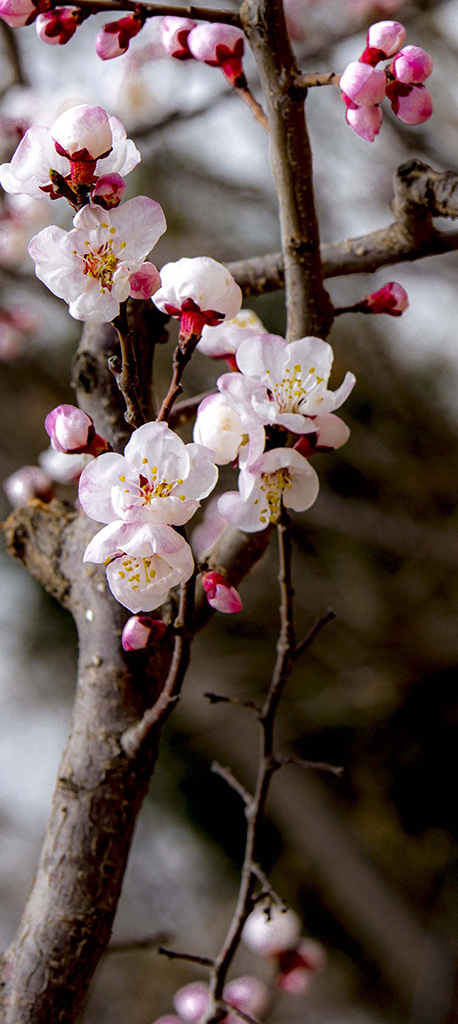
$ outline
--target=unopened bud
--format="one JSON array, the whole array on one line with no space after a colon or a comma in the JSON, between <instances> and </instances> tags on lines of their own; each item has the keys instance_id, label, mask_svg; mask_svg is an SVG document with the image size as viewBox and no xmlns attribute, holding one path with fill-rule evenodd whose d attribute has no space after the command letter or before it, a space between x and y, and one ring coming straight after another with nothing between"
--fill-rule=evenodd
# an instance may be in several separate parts
<instances>
[{"instance_id":1,"label":"unopened bud","mask_svg":"<svg viewBox=\"0 0 458 1024\"><path fill-rule=\"evenodd\" d=\"M267 957L274 956L289 948L297 942L300 934L300 921L296 914L291 910L282 911L277 905L272 905L269 910L264 909L263 905L258 905L249 916L243 928L242 938L246 945L259 955Z\"/></svg>"},{"instance_id":2,"label":"unopened bud","mask_svg":"<svg viewBox=\"0 0 458 1024\"><path fill-rule=\"evenodd\" d=\"M408 308L409 304L408 296L403 286L396 282L389 282L376 292L366 295L361 301L361 305L365 306L368 312L375 314L379 314L383 313L393 316L400 316Z\"/></svg>"},{"instance_id":3,"label":"unopened bud","mask_svg":"<svg viewBox=\"0 0 458 1024\"><path fill-rule=\"evenodd\" d=\"M224 577L219 573L215 571L210 571L202 574L202 585L205 591L208 602L215 610L228 614L232 614L238 612L242 609L242 602L239 594L236 588L232 587Z\"/></svg>"},{"instance_id":4,"label":"unopened bud","mask_svg":"<svg viewBox=\"0 0 458 1024\"><path fill-rule=\"evenodd\" d=\"M188 46L193 56L198 60L212 67L220 67L232 86L241 87L246 86L246 80L243 70L242 61L244 50L244 36L240 29L233 26L215 22L201 24L192 30L188 39Z\"/></svg>"},{"instance_id":5,"label":"unopened bud","mask_svg":"<svg viewBox=\"0 0 458 1024\"><path fill-rule=\"evenodd\" d=\"M62 7L57 7L50 11L40 14L35 23L37 34L41 41L50 45L64 45L72 38L78 26L83 19L80 12L72 8Z\"/></svg>"},{"instance_id":6,"label":"unopened bud","mask_svg":"<svg viewBox=\"0 0 458 1024\"><path fill-rule=\"evenodd\" d=\"M196 27L196 23L190 19L171 16L167 16L162 20L161 27L161 34L162 44L166 53L176 59L183 60L193 59L193 54L190 52L187 41L191 30Z\"/></svg>"},{"instance_id":7,"label":"unopened bud","mask_svg":"<svg viewBox=\"0 0 458 1024\"><path fill-rule=\"evenodd\" d=\"M367 36L367 46L360 59L364 63L375 65L380 61L394 55L402 45L405 38L406 31L403 25L395 21L381 21L370 26Z\"/></svg>"},{"instance_id":8,"label":"unopened bud","mask_svg":"<svg viewBox=\"0 0 458 1024\"><path fill-rule=\"evenodd\" d=\"M201 982L193 982L179 989L175 994L173 1000L174 1007L181 1018L187 1024L197 1024L205 1012L208 1004L208 990L205 984Z\"/></svg>"},{"instance_id":9,"label":"unopened bud","mask_svg":"<svg viewBox=\"0 0 458 1024\"><path fill-rule=\"evenodd\" d=\"M4 480L3 484L3 488L7 497L11 504L15 507L22 505L31 498L38 498L45 502L50 501L53 495L53 484L51 479L43 470L36 466L24 466Z\"/></svg>"},{"instance_id":10,"label":"unopened bud","mask_svg":"<svg viewBox=\"0 0 458 1024\"><path fill-rule=\"evenodd\" d=\"M125 651L130 651L142 649L161 640L166 630L166 624L160 619L156 619L149 616L141 614L132 616L125 624L122 634L122 646Z\"/></svg>"},{"instance_id":11,"label":"unopened bud","mask_svg":"<svg viewBox=\"0 0 458 1024\"><path fill-rule=\"evenodd\" d=\"M92 418L78 408L71 405L64 404L57 407L48 414L45 420L45 428L50 438L52 446L56 451L68 454L78 454L85 453L97 455L107 451L109 446L105 440L95 433L94 424Z\"/></svg>"},{"instance_id":12,"label":"unopened bud","mask_svg":"<svg viewBox=\"0 0 458 1024\"><path fill-rule=\"evenodd\" d=\"M387 85L387 95L390 100L393 111L400 121L408 125L413 126L421 124L430 118L433 112L433 102L431 94L423 85L406 85L397 81Z\"/></svg>"},{"instance_id":13,"label":"unopened bud","mask_svg":"<svg viewBox=\"0 0 458 1024\"><path fill-rule=\"evenodd\" d=\"M0 0L0 18L13 28L25 26L33 22L39 13L40 7L31 0Z\"/></svg>"},{"instance_id":14,"label":"unopened bud","mask_svg":"<svg viewBox=\"0 0 458 1024\"><path fill-rule=\"evenodd\" d=\"M125 183L122 177L117 173L109 173L98 178L94 186L91 190L91 194L92 202L100 206L105 209L111 209L119 205L125 192Z\"/></svg>"},{"instance_id":15,"label":"unopened bud","mask_svg":"<svg viewBox=\"0 0 458 1024\"><path fill-rule=\"evenodd\" d=\"M412 45L408 45L396 55L391 65L391 70L397 80L405 84L421 84L431 75L433 68L433 61L429 53L420 47Z\"/></svg>"},{"instance_id":16,"label":"unopened bud","mask_svg":"<svg viewBox=\"0 0 458 1024\"><path fill-rule=\"evenodd\" d=\"M258 1020L265 1014L270 1004L270 994L267 985L257 977L246 975L232 980L224 988L223 997L226 1003ZM235 1015L228 1014L227 1021L234 1022L238 1019Z\"/></svg>"},{"instance_id":17,"label":"unopened bud","mask_svg":"<svg viewBox=\"0 0 458 1024\"><path fill-rule=\"evenodd\" d=\"M342 74L340 81L340 87L342 91L348 98L359 106L366 106L370 107L381 102L385 98L386 84L386 78L384 72L373 68L369 64L358 62L351 62Z\"/></svg>"},{"instance_id":18,"label":"unopened bud","mask_svg":"<svg viewBox=\"0 0 458 1024\"><path fill-rule=\"evenodd\" d=\"M130 275L129 281L130 289L130 297L137 299L149 299L161 286L161 280L160 273L152 263L145 261L138 271Z\"/></svg>"},{"instance_id":19,"label":"unopened bud","mask_svg":"<svg viewBox=\"0 0 458 1024\"><path fill-rule=\"evenodd\" d=\"M71 163L71 173L72 181L76 184L91 184L94 177L96 161L107 156L111 151L113 142L111 129L106 111L99 106L79 105L70 108L60 115L49 130L58 154L69 159Z\"/></svg>"},{"instance_id":20,"label":"unopened bud","mask_svg":"<svg viewBox=\"0 0 458 1024\"><path fill-rule=\"evenodd\" d=\"M330 452L339 448L346 443L350 435L350 431L348 427L341 418L332 413L326 415L314 417L313 424L315 428L314 432L301 435L298 441L294 444L294 448L302 455L307 458L316 453Z\"/></svg>"},{"instance_id":21,"label":"unopened bud","mask_svg":"<svg viewBox=\"0 0 458 1024\"><path fill-rule=\"evenodd\" d=\"M323 969L326 963L326 954L324 948L318 943L310 939L302 939L292 948L279 953L276 958L279 970L276 980L276 986L290 995L297 996L305 994L310 989L315 974Z\"/></svg>"},{"instance_id":22,"label":"unopened bud","mask_svg":"<svg viewBox=\"0 0 458 1024\"><path fill-rule=\"evenodd\" d=\"M354 132L366 141L373 142L380 130L383 118L383 113L379 105L359 107L347 105L346 120L348 124Z\"/></svg>"},{"instance_id":23,"label":"unopened bud","mask_svg":"<svg viewBox=\"0 0 458 1024\"><path fill-rule=\"evenodd\" d=\"M123 54L128 50L131 39L135 37L140 31L144 24L145 18L140 14L136 12L135 13L113 22L106 23L98 32L95 41L95 47L98 57L104 61L112 59Z\"/></svg>"}]
</instances>

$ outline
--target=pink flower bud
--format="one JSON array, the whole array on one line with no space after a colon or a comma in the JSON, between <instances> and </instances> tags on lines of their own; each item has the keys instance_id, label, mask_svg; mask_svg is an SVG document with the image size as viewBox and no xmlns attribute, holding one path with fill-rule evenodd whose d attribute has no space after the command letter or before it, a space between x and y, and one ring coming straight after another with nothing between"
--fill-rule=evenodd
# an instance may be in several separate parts
<instances>
[{"instance_id":1,"label":"pink flower bud","mask_svg":"<svg viewBox=\"0 0 458 1024\"><path fill-rule=\"evenodd\" d=\"M256 977L247 975L232 980L224 987L223 998L228 1004L256 1019L262 1018L270 1004L270 994L267 985ZM232 1022L241 1019L229 1014L226 1020Z\"/></svg>"},{"instance_id":2,"label":"pink flower bud","mask_svg":"<svg viewBox=\"0 0 458 1024\"><path fill-rule=\"evenodd\" d=\"M367 46L361 57L361 61L368 64L375 65L380 61L385 59L395 54L402 45L406 34L404 26L396 21L381 21L370 26L367 36Z\"/></svg>"},{"instance_id":3,"label":"pink flower bud","mask_svg":"<svg viewBox=\"0 0 458 1024\"><path fill-rule=\"evenodd\" d=\"M40 14L35 23L36 30L39 38L45 43L52 45L64 45L71 39L82 20L81 13L74 9L63 7L57 7L50 11Z\"/></svg>"},{"instance_id":4,"label":"pink flower bud","mask_svg":"<svg viewBox=\"0 0 458 1024\"><path fill-rule=\"evenodd\" d=\"M98 56L103 60L108 60L121 55L128 50L131 39L136 36L143 26L145 20L143 16L137 12L116 21L104 24L97 34L95 42L95 48Z\"/></svg>"},{"instance_id":5,"label":"pink flower bud","mask_svg":"<svg viewBox=\"0 0 458 1024\"><path fill-rule=\"evenodd\" d=\"M276 979L276 984L279 989L291 995L302 995L309 991L315 974L323 969L326 963L326 954L324 948L318 943L310 939L303 939L294 947L279 953L276 959L279 967L279 973Z\"/></svg>"},{"instance_id":6,"label":"pink flower bud","mask_svg":"<svg viewBox=\"0 0 458 1024\"><path fill-rule=\"evenodd\" d=\"M238 612L242 609L242 602L238 591L228 583L220 573L213 571L202 574L202 584L206 594L208 602L214 609L221 612L230 614Z\"/></svg>"},{"instance_id":7,"label":"pink flower bud","mask_svg":"<svg viewBox=\"0 0 458 1024\"><path fill-rule=\"evenodd\" d=\"M38 498L45 502L50 501L53 495L53 484L51 479L43 470L36 466L24 466L4 480L3 487L7 497L11 504L16 507L24 503L32 498Z\"/></svg>"},{"instance_id":8,"label":"pink flower bud","mask_svg":"<svg viewBox=\"0 0 458 1024\"><path fill-rule=\"evenodd\" d=\"M161 287L161 279L160 274L156 267L151 263L146 261L136 273L131 274L129 279L130 289L130 297L137 299L148 299Z\"/></svg>"},{"instance_id":9,"label":"pink flower bud","mask_svg":"<svg viewBox=\"0 0 458 1024\"><path fill-rule=\"evenodd\" d=\"M214 326L226 319L233 319L240 310L242 298L241 290L225 267L209 257L188 258L184 257L175 262L166 264L161 271L161 288L154 294L153 303L164 312L180 320L180 338L183 343L191 338L195 344L200 337L204 324Z\"/></svg>"},{"instance_id":10,"label":"pink flower bud","mask_svg":"<svg viewBox=\"0 0 458 1024\"><path fill-rule=\"evenodd\" d=\"M212 67L220 67L232 85L238 87L246 86L246 81L242 65L242 61L244 50L244 34L234 26L214 22L201 24L192 30L188 39L188 46L193 56L198 60Z\"/></svg>"},{"instance_id":11,"label":"pink flower bud","mask_svg":"<svg viewBox=\"0 0 458 1024\"><path fill-rule=\"evenodd\" d=\"M33 3L32 0L0 0L0 18L13 28L18 27L22 27L33 22L37 16L40 9L37 4Z\"/></svg>"},{"instance_id":12,"label":"pink flower bud","mask_svg":"<svg viewBox=\"0 0 458 1024\"><path fill-rule=\"evenodd\" d=\"M190 19L171 16L167 16L162 20L161 31L162 44L166 53L176 59L183 60L193 59L193 54L191 53L187 44L188 37L192 29L196 28L196 23Z\"/></svg>"},{"instance_id":13,"label":"pink flower bud","mask_svg":"<svg viewBox=\"0 0 458 1024\"><path fill-rule=\"evenodd\" d=\"M57 153L70 160L72 180L75 183L92 183L94 175L96 161L107 156L111 151L113 143L112 134L107 113L103 108L84 104L71 107L62 113L53 124L50 131Z\"/></svg>"},{"instance_id":14,"label":"pink flower bud","mask_svg":"<svg viewBox=\"0 0 458 1024\"><path fill-rule=\"evenodd\" d=\"M193 982L179 989L175 994L173 1000L174 1007L182 1019L188 1024L197 1024L205 1012L208 1002L208 990L206 985L201 982Z\"/></svg>"},{"instance_id":15,"label":"pink flower bud","mask_svg":"<svg viewBox=\"0 0 458 1024\"><path fill-rule=\"evenodd\" d=\"M431 75L433 68L433 61L430 55L425 50L420 47L412 45L408 45L396 55L391 65L391 70L395 77L398 81L407 84L421 84Z\"/></svg>"},{"instance_id":16,"label":"pink flower bud","mask_svg":"<svg viewBox=\"0 0 458 1024\"><path fill-rule=\"evenodd\" d=\"M160 619L156 619L149 616L141 614L132 616L125 624L122 634L122 646L125 651L129 651L143 649L152 644L160 641L165 633L166 627L165 623Z\"/></svg>"},{"instance_id":17,"label":"pink flower bud","mask_svg":"<svg viewBox=\"0 0 458 1024\"><path fill-rule=\"evenodd\" d=\"M291 910L282 911L277 905L272 905L270 909L270 920L262 904L258 904L248 918L243 929L242 938L246 945L260 956L270 957L275 956L281 952L288 949L297 942L300 934L300 921L296 914Z\"/></svg>"},{"instance_id":18,"label":"pink flower bud","mask_svg":"<svg viewBox=\"0 0 458 1024\"><path fill-rule=\"evenodd\" d=\"M340 80L340 88L345 95L357 105L370 107L381 102L385 98L386 80L384 72L370 67L367 63L351 62L343 73Z\"/></svg>"},{"instance_id":19,"label":"pink flower bud","mask_svg":"<svg viewBox=\"0 0 458 1024\"><path fill-rule=\"evenodd\" d=\"M314 422L315 432L302 435L293 447L301 454L307 458L316 453L328 452L336 450L346 443L350 435L350 431L347 425L339 417L332 413L315 417Z\"/></svg>"},{"instance_id":20,"label":"pink flower bud","mask_svg":"<svg viewBox=\"0 0 458 1024\"><path fill-rule=\"evenodd\" d=\"M409 304L408 296L403 286L396 282L390 282L374 293L367 294L361 301L361 305L364 305L371 313L376 314L384 313L393 316L400 316L408 308Z\"/></svg>"},{"instance_id":21,"label":"pink flower bud","mask_svg":"<svg viewBox=\"0 0 458 1024\"><path fill-rule=\"evenodd\" d=\"M404 123L408 125L419 125L429 119L433 112L433 103L431 93L422 85L406 85L396 81L387 85L387 96L389 97L394 114Z\"/></svg>"},{"instance_id":22,"label":"pink flower bud","mask_svg":"<svg viewBox=\"0 0 458 1024\"><path fill-rule=\"evenodd\" d=\"M99 177L91 191L92 202L95 203L105 209L111 209L119 205L123 197L125 190L125 183L120 174L114 172Z\"/></svg>"},{"instance_id":23,"label":"pink flower bud","mask_svg":"<svg viewBox=\"0 0 458 1024\"><path fill-rule=\"evenodd\" d=\"M69 454L76 454L86 451L95 433L95 429L92 419L80 409L71 405L63 404L54 409L45 417L45 428L50 438L52 446L55 450Z\"/></svg>"},{"instance_id":24,"label":"pink flower bud","mask_svg":"<svg viewBox=\"0 0 458 1024\"><path fill-rule=\"evenodd\" d=\"M383 118L383 114L379 105L374 106L354 107L348 107L346 114L346 120L349 125L360 137L369 142L374 142L375 136L379 133Z\"/></svg>"}]
</instances>

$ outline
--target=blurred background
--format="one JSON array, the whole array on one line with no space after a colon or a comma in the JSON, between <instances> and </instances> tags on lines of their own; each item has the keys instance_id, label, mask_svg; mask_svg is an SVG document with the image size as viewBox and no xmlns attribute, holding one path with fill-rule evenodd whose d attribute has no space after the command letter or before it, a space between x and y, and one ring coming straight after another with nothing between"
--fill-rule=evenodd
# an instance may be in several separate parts
<instances>
[{"instance_id":1,"label":"blurred background","mask_svg":"<svg viewBox=\"0 0 458 1024\"><path fill-rule=\"evenodd\" d=\"M335 305L347 305L395 278L407 289L411 306L401 318L339 317L331 338L336 354L334 388L349 368L358 382L342 413L352 432L348 445L333 455L314 457L322 488L314 508L295 518L295 583L299 637L329 605L337 615L294 670L279 717L278 742L283 755L328 761L345 769L339 778L287 766L274 778L263 842L264 866L276 887L303 920L303 932L324 944L329 964L306 997L276 996L268 1023L348 1024L394 1022L451 1024L458 1020L456 961L458 894L456 767L458 707L457 358L458 256L451 254L366 275L327 282ZM99 103L121 119L143 153L142 164L127 178L128 195L147 193L163 205L169 227L152 256L159 267L171 258L207 254L225 262L278 249L279 235L266 138L216 69L163 57L156 18L148 23L123 57L103 64L94 54L94 35L104 18L98 15L81 26L69 45L48 50L31 27L12 31L0 22L0 156L7 162L29 124L48 123L73 102ZM256 725L248 711L229 705L210 706L204 691L260 699L271 675L277 622L276 542L242 587L244 610L238 617L217 616L197 639L182 702L166 726L159 766L138 826L113 937L120 943L162 933L171 947L213 955L232 915L244 840L244 819L239 799L209 768L215 757L251 787L256 759ZM344 106L336 89L313 90L307 102L322 242L353 236L389 224L393 169L414 155L438 169L456 168L458 141L458 5L454 2L411 4L397 0L290 0L287 11L303 71L341 71L361 54L369 23L394 16L407 26L407 42L427 47L436 62L430 82L436 114L421 128L406 128L386 110L381 133L372 146L359 139L344 122ZM1 762L0 813L0 942L12 939L30 884L68 726L75 678L76 642L72 621L21 568L2 555L0 649ZM35 278L26 243L48 222L71 226L68 206L3 197L0 209L0 406L2 419L1 478L36 460L48 444L42 421L53 405L74 400L68 381L81 327ZM148 1024L171 1009L174 989L201 976L193 965L167 961L152 950L107 953L96 976L83 1024ZM211 388L222 367L197 353L187 374L185 396ZM283 293L249 301L270 332L284 332ZM242 948L232 975L250 972L269 977L269 966ZM156 389L160 398L169 380L173 327L170 343L159 350ZM256 93L256 71L248 53L246 73ZM222 471L222 487L236 486L232 469ZM3 517L10 505L0 496Z\"/></svg>"}]
</instances>

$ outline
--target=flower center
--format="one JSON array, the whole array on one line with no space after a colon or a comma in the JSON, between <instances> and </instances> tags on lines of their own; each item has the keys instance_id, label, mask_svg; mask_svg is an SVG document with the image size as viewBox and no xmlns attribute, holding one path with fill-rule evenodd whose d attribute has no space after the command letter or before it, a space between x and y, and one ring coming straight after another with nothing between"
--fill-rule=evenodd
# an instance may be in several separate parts
<instances>
[{"instance_id":1,"label":"flower center","mask_svg":"<svg viewBox=\"0 0 458 1024\"><path fill-rule=\"evenodd\" d=\"M269 389L274 400L278 405L280 412L300 412L301 405L312 392L320 388L324 381L324 377L316 376L316 367L311 367L303 374L302 364L298 363L293 368L285 367L282 378L279 382L269 381ZM266 371L270 378L270 370Z\"/></svg>"},{"instance_id":2,"label":"flower center","mask_svg":"<svg viewBox=\"0 0 458 1024\"><path fill-rule=\"evenodd\" d=\"M160 560L160 556L156 555L152 557L138 558L125 555L120 559L120 566L118 573L120 579L130 585L132 590L138 590L143 586L154 582L154 579L157 575L156 571L152 566L152 562L156 563Z\"/></svg>"},{"instance_id":3,"label":"flower center","mask_svg":"<svg viewBox=\"0 0 458 1024\"><path fill-rule=\"evenodd\" d=\"M284 467L270 474L262 474L260 488L265 494L266 507L261 508L259 518L261 523L265 523L267 520L272 523L276 523L280 517L282 496L284 491L292 486L288 468ZM256 499L255 503L260 499Z\"/></svg>"},{"instance_id":4,"label":"flower center","mask_svg":"<svg viewBox=\"0 0 458 1024\"><path fill-rule=\"evenodd\" d=\"M180 488L184 481L180 478L169 481L163 476L159 475L157 466L153 466L150 470L146 468L148 460L145 456L142 461L145 466L145 473L149 472L149 477L139 472L138 479L138 493L136 496L140 499L143 506L150 505L157 499L169 497L175 488ZM173 494L172 497L177 497L182 501L186 500L185 494ZM130 488L125 488L125 493L136 493L134 484L133 492L130 492ZM125 483L126 477L123 475L119 478L121 483Z\"/></svg>"},{"instance_id":5,"label":"flower center","mask_svg":"<svg viewBox=\"0 0 458 1024\"><path fill-rule=\"evenodd\" d=\"M113 276L119 261L112 251L112 241L110 240L91 252L84 255L84 273L90 277L99 280L102 293L105 290L111 291L112 286Z\"/></svg>"}]
</instances>

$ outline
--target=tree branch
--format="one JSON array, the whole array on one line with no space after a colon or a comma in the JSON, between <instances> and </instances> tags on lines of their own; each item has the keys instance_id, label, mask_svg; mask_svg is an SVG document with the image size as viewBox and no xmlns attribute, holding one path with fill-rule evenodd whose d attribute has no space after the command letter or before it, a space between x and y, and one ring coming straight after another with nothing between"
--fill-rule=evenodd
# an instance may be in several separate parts
<instances>
[{"instance_id":1,"label":"tree branch","mask_svg":"<svg viewBox=\"0 0 458 1024\"><path fill-rule=\"evenodd\" d=\"M89 14L93 14L114 11L135 11L140 7L145 18L170 15L178 17L214 22L214 21L232 25L240 26L240 16L234 11L170 4L149 3L144 0L98 0L75 0L72 6ZM60 0L51 0L51 9L60 6Z\"/></svg>"}]
</instances>

